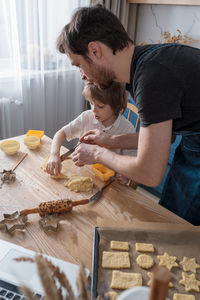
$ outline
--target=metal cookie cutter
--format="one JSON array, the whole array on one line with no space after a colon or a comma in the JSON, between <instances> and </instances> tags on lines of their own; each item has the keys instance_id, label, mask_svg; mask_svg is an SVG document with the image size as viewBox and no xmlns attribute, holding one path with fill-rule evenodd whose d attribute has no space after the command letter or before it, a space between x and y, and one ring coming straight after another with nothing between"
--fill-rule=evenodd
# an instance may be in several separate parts
<instances>
[{"instance_id":1,"label":"metal cookie cutter","mask_svg":"<svg viewBox=\"0 0 200 300\"><path fill-rule=\"evenodd\" d=\"M1 172L0 173L0 188L1 186L4 182L13 182L16 178L16 173L12 170L5 170L5 169Z\"/></svg>"},{"instance_id":2,"label":"metal cookie cutter","mask_svg":"<svg viewBox=\"0 0 200 300\"><path fill-rule=\"evenodd\" d=\"M57 232L60 226L60 222L58 218L58 214L53 214L49 215L46 215L40 218L39 223L42 228L45 232L50 231Z\"/></svg>"},{"instance_id":3,"label":"metal cookie cutter","mask_svg":"<svg viewBox=\"0 0 200 300\"><path fill-rule=\"evenodd\" d=\"M26 153L25 152L22 156L15 164L12 168L13 169L7 170L4 169L1 173L0 171L0 188L1 188L4 182L14 182L14 181L16 178L16 173L14 172L17 167L25 158L28 154Z\"/></svg>"},{"instance_id":4,"label":"metal cookie cutter","mask_svg":"<svg viewBox=\"0 0 200 300\"><path fill-rule=\"evenodd\" d=\"M26 215L20 216L20 215L19 211L16 211L11 214L5 213L3 214L3 218L0 222L0 230L4 230L4 232L11 234L17 230L24 231L27 223L28 218ZM8 223L12 223L15 221L19 221L19 223L14 223L13 225L9 226L8 227Z\"/></svg>"}]
</instances>

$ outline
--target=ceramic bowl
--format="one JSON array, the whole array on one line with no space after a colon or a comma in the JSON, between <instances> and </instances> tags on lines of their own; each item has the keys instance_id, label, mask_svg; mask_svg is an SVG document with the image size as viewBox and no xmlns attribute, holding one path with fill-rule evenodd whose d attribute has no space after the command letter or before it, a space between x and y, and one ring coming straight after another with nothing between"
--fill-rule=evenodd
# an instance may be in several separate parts
<instances>
[{"instance_id":1,"label":"ceramic bowl","mask_svg":"<svg viewBox=\"0 0 200 300\"><path fill-rule=\"evenodd\" d=\"M39 146L40 142L40 138L36 136L28 136L24 138L24 143L29 149L33 150L37 148Z\"/></svg>"},{"instance_id":2,"label":"ceramic bowl","mask_svg":"<svg viewBox=\"0 0 200 300\"><path fill-rule=\"evenodd\" d=\"M7 140L1 143L1 149L8 155L15 155L19 149L20 147L20 145L18 141L14 140Z\"/></svg>"}]
</instances>

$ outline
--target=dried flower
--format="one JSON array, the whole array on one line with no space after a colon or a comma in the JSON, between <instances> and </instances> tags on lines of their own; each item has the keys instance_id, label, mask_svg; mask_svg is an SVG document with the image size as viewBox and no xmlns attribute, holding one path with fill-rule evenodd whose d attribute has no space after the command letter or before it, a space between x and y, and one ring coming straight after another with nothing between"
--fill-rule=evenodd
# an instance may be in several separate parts
<instances>
[{"instance_id":1,"label":"dried flower","mask_svg":"<svg viewBox=\"0 0 200 300\"><path fill-rule=\"evenodd\" d=\"M39 276L45 293L44 298L46 300L91 300L90 287L90 282L88 277L86 276L84 264L82 263L79 270L76 282L79 294L77 298L75 297L71 286L64 272L61 271L59 267L55 265L45 257L41 255L36 255L35 258L23 257L15 258L15 260L19 262L22 261L27 262L31 262L31 263L35 262L37 266ZM22 292L25 295L27 300L36 300L38 299L28 287L24 286L20 288Z\"/></svg>"},{"instance_id":2,"label":"dried flower","mask_svg":"<svg viewBox=\"0 0 200 300\"><path fill-rule=\"evenodd\" d=\"M186 35L182 35L182 33L178 28L177 30L177 34L176 34L172 36L170 32L168 31L164 31L161 35L161 40L157 41L160 43L177 43L182 44L191 45L198 42L198 40L196 40ZM146 42L141 42L140 45L141 45L150 44Z\"/></svg>"}]
</instances>

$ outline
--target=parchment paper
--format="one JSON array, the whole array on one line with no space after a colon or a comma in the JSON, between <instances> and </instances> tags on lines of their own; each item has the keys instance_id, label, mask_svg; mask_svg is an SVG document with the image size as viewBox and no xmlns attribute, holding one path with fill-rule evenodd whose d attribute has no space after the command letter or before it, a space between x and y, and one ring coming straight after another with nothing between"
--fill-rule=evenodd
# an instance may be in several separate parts
<instances>
[{"instance_id":1,"label":"parchment paper","mask_svg":"<svg viewBox=\"0 0 200 300\"><path fill-rule=\"evenodd\" d=\"M159 226L159 223L150 223L149 228L147 222L144 227L141 224L141 228L128 228L124 229L120 228L98 228L100 238L99 247L99 256L98 279L98 293L106 286L110 291L111 278L113 269L103 269L101 266L103 251L117 251L110 248L110 240L124 241L128 241L130 249L129 251L131 264L131 269L122 269L119 271L142 273L143 281L143 286L146 286L149 279L146 272L152 272L153 268L146 270L141 269L137 264L136 261L137 256L142 253L135 251L135 242L152 243L155 248L155 252L149 255L155 260L155 266L159 264L159 260L157 259L157 255L163 255L165 251L171 256L177 256L177 264L182 260L184 256L192 258L195 257L198 264L200 264L200 230L193 227L185 227L177 226L177 230L175 224L168 226L165 224L160 224L163 226ZM186 292L184 286L178 283L182 278L181 272L183 272L182 265L171 269L172 277L172 282L175 286L173 288L169 288L169 298L172 299L174 293L192 294L196 296L196 300L200 300L200 293L194 292ZM197 269L196 278L200 281L200 269ZM120 294L121 290L114 290ZM191 271L186 273L191 274Z\"/></svg>"}]
</instances>

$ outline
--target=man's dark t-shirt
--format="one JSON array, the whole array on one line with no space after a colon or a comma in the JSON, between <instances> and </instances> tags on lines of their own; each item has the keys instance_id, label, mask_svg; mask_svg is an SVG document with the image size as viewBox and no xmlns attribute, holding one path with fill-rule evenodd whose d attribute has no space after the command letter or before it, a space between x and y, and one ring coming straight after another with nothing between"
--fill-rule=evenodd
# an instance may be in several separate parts
<instances>
[{"instance_id":1,"label":"man's dark t-shirt","mask_svg":"<svg viewBox=\"0 0 200 300\"><path fill-rule=\"evenodd\" d=\"M135 101L139 112L141 122L141 126L145 127L151 124L173 119L173 131L200 131L200 49L178 44L164 44L166 45L151 52L148 50L159 45L152 45L136 46L134 52L132 60L130 79L130 84L126 84L128 89Z\"/></svg>"}]
</instances>

